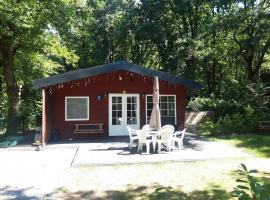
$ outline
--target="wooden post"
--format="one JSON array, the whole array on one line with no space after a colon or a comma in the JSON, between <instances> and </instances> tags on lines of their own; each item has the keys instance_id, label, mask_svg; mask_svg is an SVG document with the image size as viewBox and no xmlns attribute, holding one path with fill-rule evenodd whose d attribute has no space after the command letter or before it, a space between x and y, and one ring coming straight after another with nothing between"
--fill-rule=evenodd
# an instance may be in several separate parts
<instances>
[{"instance_id":1,"label":"wooden post","mask_svg":"<svg viewBox=\"0 0 270 200\"><path fill-rule=\"evenodd\" d=\"M46 126L47 128L46 119L46 93L45 89L42 89L42 146L46 145L46 139L47 133Z\"/></svg>"}]
</instances>

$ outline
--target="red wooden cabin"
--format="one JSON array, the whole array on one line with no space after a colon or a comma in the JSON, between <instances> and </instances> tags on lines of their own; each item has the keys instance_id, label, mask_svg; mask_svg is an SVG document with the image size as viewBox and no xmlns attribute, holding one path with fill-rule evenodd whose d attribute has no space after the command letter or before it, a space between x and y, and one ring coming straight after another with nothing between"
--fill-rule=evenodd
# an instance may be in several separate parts
<instances>
[{"instance_id":1,"label":"red wooden cabin","mask_svg":"<svg viewBox=\"0 0 270 200\"><path fill-rule=\"evenodd\" d=\"M140 129L143 125L148 123L151 114L152 104L153 77L158 75L160 88L160 102L161 118L162 124L171 124L180 129L184 127L185 103L187 89L198 89L202 86L196 82L177 76L143 67L123 61L119 61L114 63L73 71L45 78L34 80L33 87L42 89L42 103L43 107L42 118L42 141L45 145L53 129L58 131L63 139L76 138L82 138L88 136L123 136L128 135L126 127L128 125L135 129Z\"/></svg>"}]
</instances>

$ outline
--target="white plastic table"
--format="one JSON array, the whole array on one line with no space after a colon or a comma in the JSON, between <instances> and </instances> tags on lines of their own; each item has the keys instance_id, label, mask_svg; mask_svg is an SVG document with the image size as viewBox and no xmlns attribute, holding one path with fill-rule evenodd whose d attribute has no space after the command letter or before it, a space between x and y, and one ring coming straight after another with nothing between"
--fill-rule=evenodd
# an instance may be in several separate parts
<instances>
[{"instance_id":1,"label":"white plastic table","mask_svg":"<svg viewBox=\"0 0 270 200\"><path fill-rule=\"evenodd\" d=\"M146 131L152 138L153 144L153 148L154 152L155 152L157 141L157 136L159 132L158 130L143 130Z\"/></svg>"}]
</instances>

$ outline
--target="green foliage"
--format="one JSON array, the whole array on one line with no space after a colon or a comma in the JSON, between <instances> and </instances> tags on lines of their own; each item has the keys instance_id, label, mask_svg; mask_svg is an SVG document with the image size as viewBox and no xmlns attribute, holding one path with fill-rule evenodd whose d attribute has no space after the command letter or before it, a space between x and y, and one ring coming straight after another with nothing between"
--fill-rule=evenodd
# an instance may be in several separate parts
<instances>
[{"instance_id":1,"label":"green foliage","mask_svg":"<svg viewBox=\"0 0 270 200\"><path fill-rule=\"evenodd\" d=\"M231 116L229 116L227 115L219 119L218 122L215 123L211 121L207 121L202 124L201 127L202 131L216 134L220 133L224 134L229 133L242 132L248 129L250 127L246 127L243 120L241 115L239 114L235 114Z\"/></svg>"},{"instance_id":2,"label":"green foliage","mask_svg":"<svg viewBox=\"0 0 270 200\"><path fill-rule=\"evenodd\" d=\"M216 100L212 99L214 98L200 97L196 97L198 98L193 99L190 101L189 102L187 106L187 109L189 109L193 111L204 111L215 110L216 108Z\"/></svg>"},{"instance_id":3,"label":"green foliage","mask_svg":"<svg viewBox=\"0 0 270 200\"><path fill-rule=\"evenodd\" d=\"M256 129L258 126L258 122L263 119L267 115L263 113L259 110L256 110L250 107L250 106L246 106L248 107L244 108L244 113L235 113L231 115L228 114L219 118L217 122L209 121L204 122L200 127L202 131L208 132L216 134L237 133L242 133Z\"/></svg>"},{"instance_id":4,"label":"green foliage","mask_svg":"<svg viewBox=\"0 0 270 200\"><path fill-rule=\"evenodd\" d=\"M28 98L36 101L41 97L31 87L33 79L49 76L78 68L83 68L120 60L126 60L141 65L193 79L202 83L203 88L198 97L189 102L189 110L214 110L222 127L234 126L232 121L239 117L246 119L239 124L245 125L251 123L250 127L254 127L257 120L269 111L259 98L263 91L258 89L259 84L250 84L263 81L267 83L269 79L270 53L269 54L270 42L269 30L270 24L269 12L270 6L268 1L241 0L223 1L199 1L195 0L173 1L168 2L152 0L145 1L123 0L108 1L104 0L83 1L77 0L62 0L40 1L32 0L24 1L6 0L0 2L0 52L5 48L15 53L11 63L13 65L14 81L15 87L22 86L22 90L29 91L22 99L26 107L17 112L21 116L31 116L38 109L35 103L29 103ZM0 93L7 94L7 86L2 84L3 76L3 62L6 57L0 54ZM9 106L6 96L0 98L4 105L4 115L7 116Z\"/></svg>"},{"instance_id":5,"label":"green foliage","mask_svg":"<svg viewBox=\"0 0 270 200\"><path fill-rule=\"evenodd\" d=\"M252 170L248 170L246 166L243 164L241 164L240 167L240 171L238 171L238 176L240 177L236 179L236 183L239 184L235 187L234 188L232 192L231 191L232 196L237 198L240 200L269 200L270 198L270 197L264 189L263 185L258 182L254 175L258 172L258 171L254 169Z\"/></svg>"},{"instance_id":6,"label":"green foliage","mask_svg":"<svg viewBox=\"0 0 270 200\"><path fill-rule=\"evenodd\" d=\"M8 101L2 101L3 107L5 112L4 115L7 119L7 134L15 134L17 127L20 123L29 126L33 125L30 121L34 121L28 117L33 115L37 109L37 104L29 101L32 97L32 102L39 101L40 97L36 92L32 90L32 80L61 72L68 66L76 67L78 59L73 50L67 47L58 34L57 30L63 19L68 19L68 9L69 1L53 0L49 2L32 0L26 1L18 1L8 0L6 1L0 1L0 27L2 31L0 33L0 64L1 74L0 79L3 75L4 84L0 84L1 90L7 97ZM27 91L21 98L19 97L20 87L23 91Z\"/></svg>"},{"instance_id":7,"label":"green foliage","mask_svg":"<svg viewBox=\"0 0 270 200\"><path fill-rule=\"evenodd\" d=\"M0 138L1 140L1 135L3 135L5 133L6 129L6 122L4 118L0 118Z\"/></svg>"},{"instance_id":8,"label":"green foliage","mask_svg":"<svg viewBox=\"0 0 270 200\"><path fill-rule=\"evenodd\" d=\"M256 84L252 83L244 85L236 81L231 81L233 82L228 83L225 91L223 91L220 98L197 98L189 102L188 106L194 110L199 111L206 110L211 110L215 111L216 117L216 123L212 122L205 122L201 127L204 131L214 133L228 133L243 132L247 131L252 130L258 127L258 122L261 120L267 119L270 117L269 112L269 103L264 100L263 96L265 89L262 84Z\"/></svg>"}]
</instances>

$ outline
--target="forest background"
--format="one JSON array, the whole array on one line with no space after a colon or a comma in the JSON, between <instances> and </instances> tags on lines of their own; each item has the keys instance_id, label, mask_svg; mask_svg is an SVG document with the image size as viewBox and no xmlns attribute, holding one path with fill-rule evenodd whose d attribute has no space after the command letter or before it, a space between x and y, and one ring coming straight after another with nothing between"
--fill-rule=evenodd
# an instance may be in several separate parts
<instances>
[{"instance_id":1,"label":"forest background","mask_svg":"<svg viewBox=\"0 0 270 200\"><path fill-rule=\"evenodd\" d=\"M120 60L124 60L157 70L168 72L200 82L203 86L203 90L190 92L187 101L188 105L187 109L196 111L213 110L216 114L216 121L204 123L203 128L211 133L241 133L258 129L259 120L270 120L269 108L270 52L270 0L264 0L135 0L46 0L1 0L0 6L0 131L5 132L6 136L15 134L19 131L27 131L36 126L36 117L41 111L41 91L32 89L32 80L77 69L89 67Z\"/></svg>"}]
</instances>

